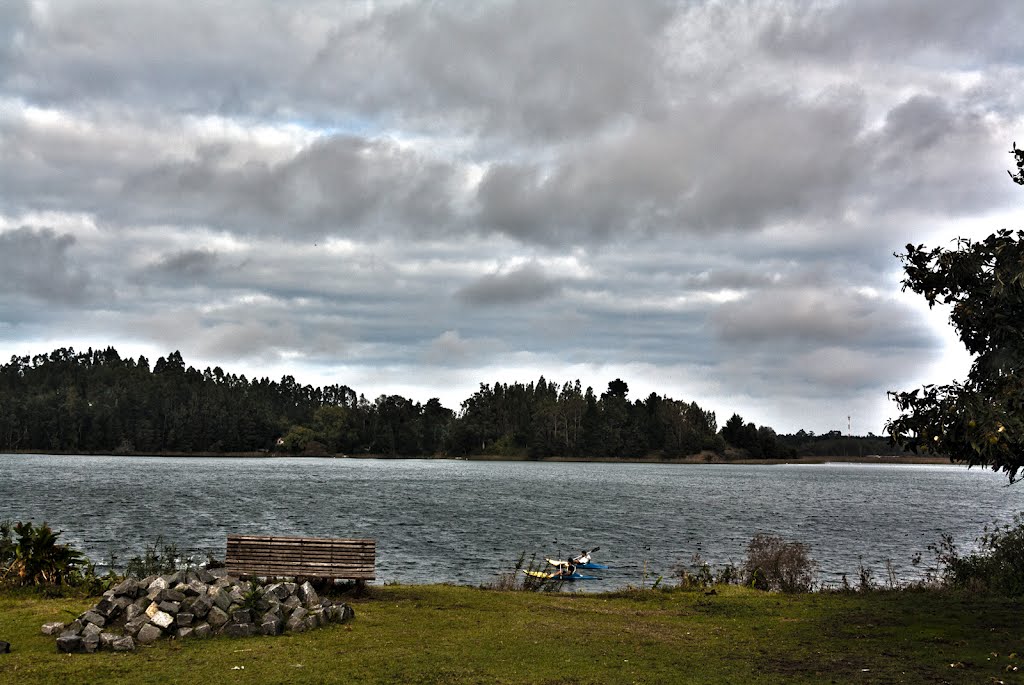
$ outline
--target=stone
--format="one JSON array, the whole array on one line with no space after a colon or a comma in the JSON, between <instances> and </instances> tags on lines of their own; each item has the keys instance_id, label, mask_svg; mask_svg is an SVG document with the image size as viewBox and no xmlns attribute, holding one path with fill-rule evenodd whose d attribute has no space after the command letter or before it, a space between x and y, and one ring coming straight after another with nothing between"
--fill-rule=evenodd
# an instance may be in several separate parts
<instances>
[{"instance_id":1,"label":"stone","mask_svg":"<svg viewBox=\"0 0 1024 685\"><path fill-rule=\"evenodd\" d=\"M193 636L197 638L204 639L212 636L213 632L210 624L204 622L194 626Z\"/></svg>"},{"instance_id":2,"label":"stone","mask_svg":"<svg viewBox=\"0 0 1024 685\"><path fill-rule=\"evenodd\" d=\"M212 583L216 581L216 577L212 574L205 568L197 568L195 572L197 579L202 583L207 585Z\"/></svg>"},{"instance_id":3,"label":"stone","mask_svg":"<svg viewBox=\"0 0 1024 685\"><path fill-rule=\"evenodd\" d=\"M228 615L218 607L212 607L206 617L207 621L214 630L218 629L228 622Z\"/></svg>"},{"instance_id":4,"label":"stone","mask_svg":"<svg viewBox=\"0 0 1024 685\"><path fill-rule=\"evenodd\" d=\"M111 615L111 611L115 610L115 606L112 597L105 596L94 606L93 611L101 615L105 618L109 618Z\"/></svg>"},{"instance_id":5,"label":"stone","mask_svg":"<svg viewBox=\"0 0 1024 685\"><path fill-rule=\"evenodd\" d=\"M278 621L274 620L264 620L260 625L260 633L264 635L273 636L280 634L280 625Z\"/></svg>"},{"instance_id":6,"label":"stone","mask_svg":"<svg viewBox=\"0 0 1024 685\"><path fill-rule=\"evenodd\" d=\"M55 635L63 632L65 628L65 624L60 622L50 622L43 624L41 631L43 635Z\"/></svg>"},{"instance_id":7,"label":"stone","mask_svg":"<svg viewBox=\"0 0 1024 685\"><path fill-rule=\"evenodd\" d=\"M312 630L321 627L317 616L312 614L307 616L305 620L305 626L307 630Z\"/></svg>"},{"instance_id":8,"label":"stone","mask_svg":"<svg viewBox=\"0 0 1024 685\"><path fill-rule=\"evenodd\" d=\"M100 641L100 649L112 649L113 642L121 636L108 632L103 632L99 635Z\"/></svg>"},{"instance_id":9,"label":"stone","mask_svg":"<svg viewBox=\"0 0 1024 685\"><path fill-rule=\"evenodd\" d=\"M282 608L287 612L290 613L301 606L301 602L298 597L294 595L290 595L283 601L281 603Z\"/></svg>"},{"instance_id":10,"label":"stone","mask_svg":"<svg viewBox=\"0 0 1024 685\"><path fill-rule=\"evenodd\" d=\"M287 631L299 633L305 632L306 628L306 624L304 618L299 618L291 617L285 624L285 628Z\"/></svg>"},{"instance_id":11,"label":"stone","mask_svg":"<svg viewBox=\"0 0 1024 685\"><path fill-rule=\"evenodd\" d=\"M77 619L65 625L64 633L68 633L76 635L80 635L82 632L84 627L83 622Z\"/></svg>"},{"instance_id":12,"label":"stone","mask_svg":"<svg viewBox=\"0 0 1024 685\"><path fill-rule=\"evenodd\" d=\"M206 585L197 580L194 580L185 585L181 592L186 595L191 596L197 596L206 593Z\"/></svg>"},{"instance_id":13,"label":"stone","mask_svg":"<svg viewBox=\"0 0 1024 685\"><path fill-rule=\"evenodd\" d=\"M316 605L320 604L320 598L309 581L305 581L298 589L297 594L300 600L307 606Z\"/></svg>"},{"instance_id":14,"label":"stone","mask_svg":"<svg viewBox=\"0 0 1024 685\"><path fill-rule=\"evenodd\" d=\"M173 616L168 613L161 611L157 611L149 620L150 624L154 625L163 630L165 630L173 624L175 620Z\"/></svg>"},{"instance_id":15,"label":"stone","mask_svg":"<svg viewBox=\"0 0 1024 685\"><path fill-rule=\"evenodd\" d=\"M297 618L300 620L304 620L309 613L304 607L300 606L294 609L291 613L289 618Z\"/></svg>"},{"instance_id":16,"label":"stone","mask_svg":"<svg viewBox=\"0 0 1024 685\"><path fill-rule=\"evenodd\" d=\"M102 632L102 628L94 624L87 624L83 630L82 634L83 640L87 638L94 638L94 637L98 640L99 636Z\"/></svg>"},{"instance_id":17,"label":"stone","mask_svg":"<svg viewBox=\"0 0 1024 685\"><path fill-rule=\"evenodd\" d=\"M106 618L98 612L90 610L81 615L81 619L88 624L94 625L102 627L106 624Z\"/></svg>"},{"instance_id":18,"label":"stone","mask_svg":"<svg viewBox=\"0 0 1024 685\"><path fill-rule=\"evenodd\" d=\"M95 653L99 648L100 640L99 633L94 634L83 634L81 641L81 650L87 653Z\"/></svg>"},{"instance_id":19,"label":"stone","mask_svg":"<svg viewBox=\"0 0 1024 685\"><path fill-rule=\"evenodd\" d=\"M250 611L245 609L236 609L231 614L231 622L238 624L252 623L252 615Z\"/></svg>"},{"instance_id":20,"label":"stone","mask_svg":"<svg viewBox=\"0 0 1024 685\"><path fill-rule=\"evenodd\" d=\"M154 600L146 608L145 613L148 618L150 618L160 611L159 606Z\"/></svg>"},{"instance_id":21,"label":"stone","mask_svg":"<svg viewBox=\"0 0 1024 685\"><path fill-rule=\"evenodd\" d=\"M130 604L125 611L125 615L126 621L130 621L135 618L141 615L145 615L145 611L141 608L134 604Z\"/></svg>"},{"instance_id":22,"label":"stone","mask_svg":"<svg viewBox=\"0 0 1024 685\"><path fill-rule=\"evenodd\" d=\"M0 654L6 654L11 652L11 644L6 641L0 641Z\"/></svg>"},{"instance_id":23,"label":"stone","mask_svg":"<svg viewBox=\"0 0 1024 685\"><path fill-rule=\"evenodd\" d=\"M289 582L281 584L286 594L285 596L295 595L299 586L296 583Z\"/></svg>"},{"instance_id":24,"label":"stone","mask_svg":"<svg viewBox=\"0 0 1024 685\"><path fill-rule=\"evenodd\" d=\"M149 625L148 618L145 614L141 614L126 622L124 626L124 633L131 636L137 636L141 629L147 625Z\"/></svg>"},{"instance_id":25,"label":"stone","mask_svg":"<svg viewBox=\"0 0 1024 685\"><path fill-rule=\"evenodd\" d=\"M179 603L165 600L158 605L160 610L166 613L174 615L179 612Z\"/></svg>"},{"instance_id":26,"label":"stone","mask_svg":"<svg viewBox=\"0 0 1024 685\"><path fill-rule=\"evenodd\" d=\"M186 639L192 636L194 629L191 627L185 626L183 627L179 627L176 633L176 639Z\"/></svg>"},{"instance_id":27,"label":"stone","mask_svg":"<svg viewBox=\"0 0 1024 685\"><path fill-rule=\"evenodd\" d=\"M185 612L181 612L176 615L175 621L177 626L191 626L194 619L194 615L190 613Z\"/></svg>"},{"instance_id":28,"label":"stone","mask_svg":"<svg viewBox=\"0 0 1024 685\"><path fill-rule=\"evenodd\" d=\"M57 639L56 642L57 651L63 653L73 653L79 651L81 647L82 639L78 634L70 633L62 633Z\"/></svg>"},{"instance_id":29,"label":"stone","mask_svg":"<svg viewBox=\"0 0 1024 685\"><path fill-rule=\"evenodd\" d=\"M116 614L111 615L119 615L128 609L127 608L133 604L133 600L125 596L120 596L113 599L113 604L116 609Z\"/></svg>"},{"instance_id":30,"label":"stone","mask_svg":"<svg viewBox=\"0 0 1024 685\"><path fill-rule=\"evenodd\" d=\"M112 590L115 596L123 596L134 597L136 594L139 587L138 581L133 578L127 578L120 583L112 588Z\"/></svg>"},{"instance_id":31,"label":"stone","mask_svg":"<svg viewBox=\"0 0 1024 685\"><path fill-rule=\"evenodd\" d=\"M205 617L213 605L212 599L208 596L204 595L200 595L194 599L189 609L196 617L201 618Z\"/></svg>"},{"instance_id":32,"label":"stone","mask_svg":"<svg viewBox=\"0 0 1024 685\"><path fill-rule=\"evenodd\" d=\"M151 575L139 581L140 587L148 590L148 586L159 576Z\"/></svg>"},{"instance_id":33,"label":"stone","mask_svg":"<svg viewBox=\"0 0 1024 685\"><path fill-rule=\"evenodd\" d=\"M146 624L139 632L137 636L138 643L145 645L151 644L161 637L162 633L161 629L154 625L150 624Z\"/></svg>"},{"instance_id":34,"label":"stone","mask_svg":"<svg viewBox=\"0 0 1024 685\"><path fill-rule=\"evenodd\" d=\"M145 610L151 602L145 594L135 600L134 605L138 607L143 610Z\"/></svg>"},{"instance_id":35,"label":"stone","mask_svg":"<svg viewBox=\"0 0 1024 685\"><path fill-rule=\"evenodd\" d=\"M213 596L213 600L215 605L224 612L228 611L232 603L231 597L223 588L219 588Z\"/></svg>"},{"instance_id":36,"label":"stone","mask_svg":"<svg viewBox=\"0 0 1024 685\"><path fill-rule=\"evenodd\" d=\"M171 574L161 576L165 583L165 587L172 587L177 584L181 582L184 578L184 572L178 571Z\"/></svg>"},{"instance_id":37,"label":"stone","mask_svg":"<svg viewBox=\"0 0 1024 685\"><path fill-rule=\"evenodd\" d=\"M240 604L244 601L245 593L242 588L236 585L232 587L228 593L230 598L232 602Z\"/></svg>"},{"instance_id":38,"label":"stone","mask_svg":"<svg viewBox=\"0 0 1024 685\"><path fill-rule=\"evenodd\" d=\"M185 594L175 589L166 589L163 594L162 600L180 603L186 598ZM187 589L188 586L182 586Z\"/></svg>"},{"instance_id":39,"label":"stone","mask_svg":"<svg viewBox=\"0 0 1024 685\"><path fill-rule=\"evenodd\" d=\"M230 637L249 637L256 634L256 627L249 623L241 623L239 624L229 624L224 630L224 634Z\"/></svg>"},{"instance_id":40,"label":"stone","mask_svg":"<svg viewBox=\"0 0 1024 685\"><path fill-rule=\"evenodd\" d=\"M123 636L114 640L111 645L112 650L116 652L121 652L134 651L135 647L135 642L131 636Z\"/></svg>"},{"instance_id":41,"label":"stone","mask_svg":"<svg viewBox=\"0 0 1024 685\"><path fill-rule=\"evenodd\" d=\"M157 593L166 589L167 589L168 585L167 581L162 577L157 577L146 587L149 593L157 592Z\"/></svg>"}]
</instances>

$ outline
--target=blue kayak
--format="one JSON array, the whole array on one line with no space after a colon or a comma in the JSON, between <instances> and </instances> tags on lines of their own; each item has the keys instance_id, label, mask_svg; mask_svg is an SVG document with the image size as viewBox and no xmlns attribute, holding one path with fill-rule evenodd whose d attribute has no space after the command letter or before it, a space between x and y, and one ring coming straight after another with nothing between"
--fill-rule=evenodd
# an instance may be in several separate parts
<instances>
[{"instance_id":1,"label":"blue kayak","mask_svg":"<svg viewBox=\"0 0 1024 685\"><path fill-rule=\"evenodd\" d=\"M609 566L593 562L588 562L586 563L572 564L578 569L605 570L609 568ZM558 567L565 567L568 563L565 561L549 558L546 559L548 564Z\"/></svg>"}]
</instances>

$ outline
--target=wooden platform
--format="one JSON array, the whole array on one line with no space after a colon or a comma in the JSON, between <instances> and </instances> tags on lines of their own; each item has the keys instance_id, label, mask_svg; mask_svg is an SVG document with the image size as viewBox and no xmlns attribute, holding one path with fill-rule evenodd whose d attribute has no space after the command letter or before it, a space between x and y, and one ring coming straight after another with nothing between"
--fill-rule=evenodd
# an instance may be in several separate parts
<instances>
[{"instance_id":1,"label":"wooden platform","mask_svg":"<svg viewBox=\"0 0 1024 685\"><path fill-rule=\"evenodd\" d=\"M346 579L362 581L375 579L375 553L376 541L372 539L303 538L283 537L228 535L227 540L226 567L228 573L237 577L270 577Z\"/></svg>"}]
</instances>

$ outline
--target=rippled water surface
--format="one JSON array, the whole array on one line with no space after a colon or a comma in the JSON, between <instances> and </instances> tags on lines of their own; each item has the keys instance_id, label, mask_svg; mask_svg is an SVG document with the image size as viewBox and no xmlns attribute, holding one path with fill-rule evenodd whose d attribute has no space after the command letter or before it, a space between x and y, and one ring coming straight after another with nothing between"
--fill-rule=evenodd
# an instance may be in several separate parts
<instances>
[{"instance_id":1,"label":"rippled water surface","mask_svg":"<svg viewBox=\"0 0 1024 685\"><path fill-rule=\"evenodd\" d=\"M771 532L809 544L823 581L834 582L844 572L855 576L861 562L880 578L889 559L903 580L916 576L910 557L947 532L963 545L971 545L986 523L1009 520L1014 512L1024 511L1024 485L1007 487L1005 476L956 466L845 464L760 466L732 465L677 465L272 458L246 459L0 455L0 519L47 521L94 560L106 560L113 551L122 563L161 537L183 550L222 555L227 533L339 537L370 537L378 539L378 582L479 584L512 567L521 552L553 557L600 545L596 559L613 567L586 589L608 589L641 584L646 561L650 581L698 552L715 565L742 560L747 542L758 532Z\"/></svg>"}]
</instances>

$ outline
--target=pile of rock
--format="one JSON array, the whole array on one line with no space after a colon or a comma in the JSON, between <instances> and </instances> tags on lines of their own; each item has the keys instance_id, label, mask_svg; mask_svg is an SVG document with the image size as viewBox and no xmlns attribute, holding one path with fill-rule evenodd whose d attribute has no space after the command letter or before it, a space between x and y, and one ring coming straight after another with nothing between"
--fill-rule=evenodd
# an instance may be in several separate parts
<instances>
[{"instance_id":1,"label":"pile of rock","mask_svg":"<svg viewBox=\"0 0 1024 685\"><path fill-rule=\"evenodd\" d=\"M59 652L94 652L98 650L131 651L139 644L149 644L163 637L179 638L203 638L218 634L240 637L259 635L277 635L285 631L302 632L334 622L344 622L353 617L354 611L346 604L336 604L329 599L321 599L310 583L276 583L264 585L246 582L227 576L218 577L203 568L140 580L128 578L104 594L97 604L70 623L48 623L43 626L43 634L55 635Z\"/></svg>"}]
</instances>

